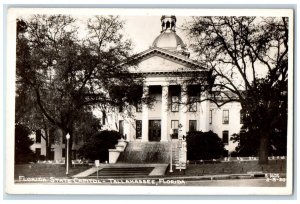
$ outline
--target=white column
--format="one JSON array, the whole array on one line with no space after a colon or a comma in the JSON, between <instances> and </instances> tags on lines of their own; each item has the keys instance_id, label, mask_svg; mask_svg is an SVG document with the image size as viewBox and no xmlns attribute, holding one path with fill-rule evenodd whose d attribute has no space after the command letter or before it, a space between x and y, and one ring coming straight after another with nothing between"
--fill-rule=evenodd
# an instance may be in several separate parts
<instances>
[{"instance_id":1,"label":"white column","mask_svg":"<svg viewBox=\"0 0 300 204\"><path fill-rule=\"evenodd\" d=\"M162 86L162 95L161 112L161 141L168 141L168 108L168 86Z\"/></svg>"},{"instance_id":2,"label":"white column","mask_svg":"<svg viewBox=\"0 0 300 204\"><path fill-rule=\"evenodd\" d=\"M206 100L200 103L200 131L206 132L209 131L209 102L210 101ZM200 99L201 101L207 98L208 96L207 92L203 92L205 93L201 93Z\"/></svg>"},{"instance_id":3,"label":"white column","mask_svg":"<svg viewBox=\"0 0 300 204\"><path fill-rule=\"evenodd\" d=\"M178 133L186 136L186 133L188 129L187 124L187 92L187 87L184 83L181 87L181 98L179 110L179 123L182 125L181 132Z\"/></svg>"},{"instance_id":4,"label":"white column","mask_svg":"<svg viewBox=\"0 0 300 204\"><path fill-rule=\"evenodd\" d=\"M124 121L124 137L126 134L126 141L130 141L130 122L128 118L125 118Z\"/></svg>"},{"instance_id":5,"label":"white column","mask_svg":"<svg viewBox=\"0 0 300 204\"><path fill-rule=\"evenodd\" d=\"M148 137L148 128L149 124L147 123L149 123L148 114L149 113L147 104L143 103L142 106L142 141L147 142L149 140ZM144 97L148 96L149 90L149 86L144 85L143 90L143 97Z\"/></svg>"}]
</instances>

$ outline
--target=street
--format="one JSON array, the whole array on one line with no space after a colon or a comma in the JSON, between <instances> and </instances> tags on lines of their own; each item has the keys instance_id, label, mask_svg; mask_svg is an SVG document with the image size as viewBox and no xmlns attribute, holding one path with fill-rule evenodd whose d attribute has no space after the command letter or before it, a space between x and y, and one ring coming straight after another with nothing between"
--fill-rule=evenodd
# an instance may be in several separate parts
<instances>
[{"instance_id":1,"label":"street","mask_svg":"<svg viewBox=\"0 0 300 204\"><path fill-rule=\"evenodd\" d=\"M245 187L284 187L286 184L286 182L280 181L270 181L268 182L264 179L228 179L224 180L200 180L186 181L186 185L191 186L217 186L215 187L224 186Z\"/></svg>"},{"instance_id":2,"label":"street","mask_svg":"<svg viewBox=\"0 0 300 204\"><path fill-rule=\"evenodd\" d=\"M212 180L208 180L190 179L162 178L101 178L97 179L96 177L82 178L58 178L54 177L46 178L32 178L20 177L19 180L14 181L19 184L25 183L30 184L36 184L40 183L47 184L69 184L93 185L118 185L143 186L147 185L152 186L202 186L219 187L223 186L242 187L285 187L286 182L282 180L272 181L273 180L268 181L265 179L234 179Z\"/></svg>"}]
</instances>

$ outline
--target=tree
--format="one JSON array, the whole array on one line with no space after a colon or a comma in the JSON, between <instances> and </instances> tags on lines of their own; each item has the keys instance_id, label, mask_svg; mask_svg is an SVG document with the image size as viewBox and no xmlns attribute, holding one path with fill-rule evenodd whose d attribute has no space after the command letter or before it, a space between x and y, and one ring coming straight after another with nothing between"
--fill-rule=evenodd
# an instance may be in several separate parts
<instances>
[{"instance_id":1,"label":"tree","mask_svg":"<svg viewBox=\"0 0 300 204\"><path fill-rule=\"evenodd\" d=\"M85 144L79 149L79 155L94 161L95 160L99 160L103 162L108 161L109 157L109 153L108 150L111 149L115 149L115 145L118 143L118 139L121 139L122 135L119 132L115 131L111 131L105 130L96 134L89 138Z\"/></svg>"},{"instance_id":2,"label":"tree","mask_svg":"<svg viewBox=\"0 0 300 204\"><path fill-rule=\"evenodd\" d=\"M287 90L287 83L281 83L281 85L286 87L279 87L279 84L274 85L271 93L266 80L259 80L257 84L257 88L258 92L254 92L253 90L245 92L245 96L248 102L247 107L248 111L243 120L242 132L234 137L232 141L239 141L239 144L236 149L237 153L246 156L259 155L259 147L260 143L259 138L253 136L258 134L264 128L263 124L258 123L257 121L261 122L265 120L271 122L269 125L270 131L269 145L265 148L268 148L268 152L273 155L287 155L287 136L286 138L287 130L287 96L286 92L282 93L282 90ZM253 100L253 94L261 100L258 104L252 104L258 100ZM270 101L267 107L266 106L265 101Z\"/></svg>"},{"instance_id":3,"label":"tree","mask_svg":"<svg viewBox=\"0 0 300 204\"><path fill-rule=\"evenodd\" d=\"M240 103L248 121L245 131L256 130L252 137L259 137L259 159L260 163L267 163L268 159L268 149L272 135L272 133L279 123L287 125L287 118L283 112L287 110L283 108L282 109L287 92L288 66L288 18L270 17L230 17L224 16L220 17L196 17L187 25L193 48L198 57L198 60L201 65L209 70L207 77L206 90L210 96L202 100L209 100L220 106L230 102L238 102ZM276 111L276 109L281 109L281 111Z\"/></svg>"},{"instance_id":4,"label":"tree","mask_svg":"<svg viewBox=\"0 0 300 204\"><path fill-rule=\"evenodd\" d=\"M41 135L45 141L46 149L46 159L49 159L50 155L51 147L48 129L52 126L50 122L46 120L43 114L39 108L34 98L34 93L32 89L30 89L30 84L25 76L32 74L34 74L30 68L30 53L29 40L24 36L27 30L27 26L26 22L21 19L17 19L17 32L18 34L16 40L17 47L16 70L17 71L16 76L16 87L17 85L16 94L15 117L15 124L21 124L29 129L30 133L31 132L41 129L44 129L44 134Z\"/></svg>"},{"instance_id":5,"label":"tree","mask_svg":"<svg viewBox=\"0 0 300 204\"><path fill-rule=\"evenodd\" d=\"M34 154L30 147L33 143L32 139L29 138L30 133L29 129L22 125L18 124L19 125L15 125L15 162L18 163L25 163L29 162L34 161Z\"/></svg>"},{"instance_id":6,"label":"tree","mask_svg":"<svg viewBox=\"0 0 300 204\"><path fill-rule=\"evenodd\" d=\"M116 16L96 16L88 21L87 26L88 34L86 39L79 39L75 27L76 20L70 16L60 15L34 15L27 19L22 20L26 25L26 30L21 37L24 42L24 46L29 47L25 51L17 54L17 61L19 57L21 62L17 68L18 88L30 95L45 119L54 126L60 129L64 138L68 132L70 135L70 143L72 145L76 127L74 125L80 121L82 115L86 112L90 112L92 108L96 106L102 109L109 107L119 106L127 102L131 103L135 102L136 98L132 98L131 90L142 83L140 76L130 74L128 70L128 66L132 66L136 63L131 56L131 45L130 41L126 40L121 33L123 26L123 22ZM117 88L122 86L122 92L116 95Z\"/></svg>"},{"instance_id":7,"label":"tree","mask_svg":"<svg viewBox=\"0 0 300 204\"><path fill-rule=\"evenodd\" d=\"M195 131L193 132L188 132L187 137L187 158L190 160L206 160L217 159L225 155L226 150L224 149L224 145L222 141L218 135L211 131L207 132Z\"/></svg>"},{"instance_id":8,"label":"tree","mask_svg":"<svg viewBox=\"0 0 300 204\"><path fill-rule=\"evenodd\" d=\"M100 119L95 117L92 112L86 112L82 113L80 118L75 122L74 134L78 142L80 141L84 142L88 141L90 137L94 135L100 131L102 127Z\"/></svg>"}]
</instances>

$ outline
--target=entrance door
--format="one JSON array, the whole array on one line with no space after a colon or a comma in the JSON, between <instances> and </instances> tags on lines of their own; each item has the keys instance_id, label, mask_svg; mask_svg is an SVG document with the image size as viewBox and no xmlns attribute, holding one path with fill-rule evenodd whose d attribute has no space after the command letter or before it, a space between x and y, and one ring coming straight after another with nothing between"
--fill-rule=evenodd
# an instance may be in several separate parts
<instances>
[{"instance_id":1,"label":"entrance door","mask_svg":"<svg viewBox=\"0 0 300 204\"><path fill-rule=\"evenodd\" d=\"M54 148L51 148L49 159L50 160L54 160L54 156L55 152L54 153Z\"/></svg>"},{"instance_id":2,"label":"entrance door","mask_svg":"<svg viewBox=\"0 0 300 204\"><path fill-rule=\"evenodd\" d=\"M149 141L160 141L161 139L161 121L159 120L149 120Z\"/></svg>"}]
</instances>

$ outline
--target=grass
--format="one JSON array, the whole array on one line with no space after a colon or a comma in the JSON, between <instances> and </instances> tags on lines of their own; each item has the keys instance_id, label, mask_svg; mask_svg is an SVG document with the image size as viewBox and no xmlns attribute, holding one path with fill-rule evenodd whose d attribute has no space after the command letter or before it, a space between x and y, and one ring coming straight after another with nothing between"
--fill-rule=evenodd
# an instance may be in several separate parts
<instances>
[{"instance_id":1,"label":"grass","mask_svg":"<svg viewBox=\"0 0 300 204\"><path fill-rule=\"evenodd\" d=\"M179 171L173 165L173 173L169 173L169 169L167 169L166 174L166 175L179 176L185 175L186 176L198 176L207 175L230 174L244 174L248 172L252 172L275 173L286 173L286 160L272 160L267 164L261 165L256 161L248 161L238 162L236 161L215 163L203 164L190 164L188 165L186 170Z\"/></svg>"},{"instance_id":2,"label":"grass","mask_svg":"<svg viewBox=\"0 0 300 204\"><path fill-rule=\"evenodd\" d=\"M37 163L33 164L16 164L15 167L14 178L17 179L21 176L30 177L32 178L37 177L66 177L66 170L65 165L61 164L44 164ZM90 166L86 165L77 165L76 167L72 166L69 170L69 176L72 176L77 174L90 168Z\"/></svg>"},{"instance_id":3,"label":"grass","mask_svg":"<svg viewBox=\"0 0 300 204\"><path fill-rule=\"evenodd\" d=\"M263 165L258 164L258 161L247 161L239 162L235 161L227 162L214 163L202 164L188 164L186 170L180 171L173 167L174 172L170 174L168 168L166 172L166 176L198 176L207 175L230 174L244 174L250 172L276 173L286 173L286 160L270 160L269 164ZM66 170L64 165L58 164L45 164L20 164L15 165L15 180L22 176L34 178L41 177L66 177ZM77 165L76 167L72 166L69 171L69 176L72 176L92 167L91 166L85 165Z\"/></svg>"}]
</instances>

